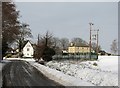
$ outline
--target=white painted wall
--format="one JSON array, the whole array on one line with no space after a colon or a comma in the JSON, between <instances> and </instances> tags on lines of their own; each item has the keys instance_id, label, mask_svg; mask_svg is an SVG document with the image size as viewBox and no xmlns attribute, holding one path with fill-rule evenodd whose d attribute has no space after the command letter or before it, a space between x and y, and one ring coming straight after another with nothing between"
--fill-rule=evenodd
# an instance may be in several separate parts
<instances>
[{"instance_id":1,"label":"white painted wall","mask_svg":"<svg viewBox=\"0 0 120 88\"><path fill-rule=\"evenodd\" d=\"M33 57L34 51L34 50L30 42L29 42L24 46L23 51L23 57Z\"/></svg>"}]
</instances>

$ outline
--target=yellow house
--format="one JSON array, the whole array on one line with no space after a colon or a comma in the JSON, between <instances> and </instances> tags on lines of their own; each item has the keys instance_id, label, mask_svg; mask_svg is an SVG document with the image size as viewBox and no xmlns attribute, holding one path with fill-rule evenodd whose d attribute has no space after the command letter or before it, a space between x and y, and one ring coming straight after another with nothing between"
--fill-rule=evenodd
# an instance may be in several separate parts
<instances>
[{"instance_id":1,"label":"yellow house","mask_svg":"<svg viewBox=\"0 0 120 88\"><path fill-rule=\"evenodd\" d=\"M68 49L68 53L89 53L90 51L90 47L88 46L69 46ZM91 52L94 52L93 48L92 50L91 48Z\"/></svg>"}]
</instances>

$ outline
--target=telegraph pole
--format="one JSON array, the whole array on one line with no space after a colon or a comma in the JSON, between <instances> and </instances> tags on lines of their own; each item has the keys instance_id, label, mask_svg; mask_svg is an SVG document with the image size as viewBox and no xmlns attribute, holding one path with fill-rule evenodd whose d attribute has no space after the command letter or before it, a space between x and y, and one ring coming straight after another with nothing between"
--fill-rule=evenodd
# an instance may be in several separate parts
<instances>
[{"instance_id":1,"label":"telegraph pole","mask_svg":"<svg viewBox=\"0 0 120 88\"><path fill-rule=\"evenodd\" d=\"M89 43L90 51L90 61L91 59L91 37L92 25L95 25L93 23L89 23L90 27L90 39Z\"/></svg>"},{"instance_id":2,"label":"telegraph pole","mask_svg":"<svg viewBox=\"0 0 120 88\"><path fill-rule=\"evenodd\" d=\"M38 45L40 44L40 36L39 35L41 34L38 34L37 46Z\"/></svg>"},{"instance_id":3,"label":"telegraph pole","mask_svg":"<svg viewBox=\"0 0 120 88\"><path fill-rule=\"evenodd\" d=\"M98 39L99 35L98 37L99 28L97 31L97 55L98 53L98 48L99 50L98 46L99 48L98 42L99 40Z\"/></svg>"}]
</instances>

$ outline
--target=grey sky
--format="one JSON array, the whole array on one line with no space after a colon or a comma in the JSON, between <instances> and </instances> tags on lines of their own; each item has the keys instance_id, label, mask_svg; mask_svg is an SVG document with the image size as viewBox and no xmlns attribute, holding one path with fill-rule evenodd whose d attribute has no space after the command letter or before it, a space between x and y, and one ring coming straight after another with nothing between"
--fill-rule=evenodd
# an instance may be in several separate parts
<instances>
[{"instance_id":1,"label":"grey sky","mask_svg":"<svg viewBox=\"0 0 120 88\"><path fill-rule=\"evenodd\" d=\"M16 5L17 5L17 9L20 10L20 14L23 16L19 19L23 22L25 22L29 24L32 31L33 36L34 36L33 40L35 41L37 38L37 34L43 34L48 30L53 33L54 36L59 38L66 37L70 39L74 38L75 37L79 37L89 42L89 22L93 22L94 24L93 29L99 29L99 42L103 49L109 52L110 52L110 45L113 40L118 38L118 3L116 2L65 2L42 2L17 2Z\"/></svg>"}]
</instances>

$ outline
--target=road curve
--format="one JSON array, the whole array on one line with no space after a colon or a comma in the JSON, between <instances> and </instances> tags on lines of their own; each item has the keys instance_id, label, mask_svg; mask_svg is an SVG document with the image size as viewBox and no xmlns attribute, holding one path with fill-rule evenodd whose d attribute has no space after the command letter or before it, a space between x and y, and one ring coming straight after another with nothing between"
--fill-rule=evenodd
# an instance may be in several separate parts
<instances>
[{"instance_id":1,"label":"road curve","mask_svg":"<svg viewBox=\"0 0 120 88\"><path fill-rule=\"evenodd\" d=\"M35 87L40 86L46 86L47 88L47 86L51 87L49 86L54 87L55 85L55 88L64 88L64 86L63 86L58 83L54 82L54 81L49 79L46 77L39 71L28 63L23 61L21 61L15 60L17 61L13 61L5 65L2 70L3 84L3 88L5 88L9 86L12 86L12 88L14 87L21 86L25 88L26 87L28 88L29 87L31 88L37 86Z\"/></svg>"}]
</instances>

